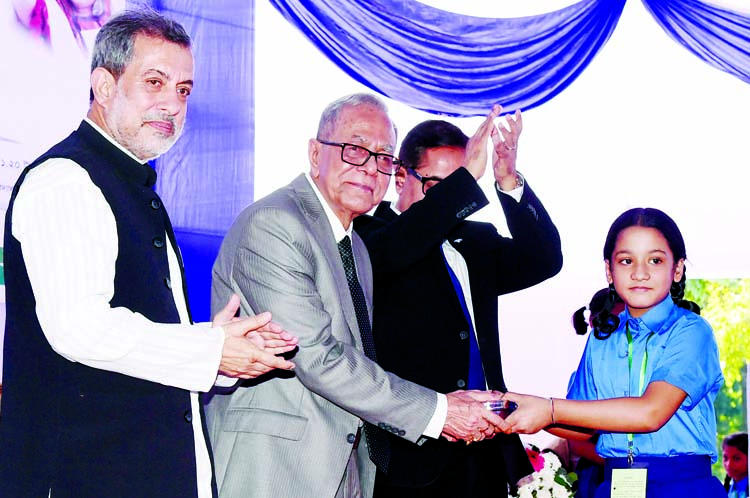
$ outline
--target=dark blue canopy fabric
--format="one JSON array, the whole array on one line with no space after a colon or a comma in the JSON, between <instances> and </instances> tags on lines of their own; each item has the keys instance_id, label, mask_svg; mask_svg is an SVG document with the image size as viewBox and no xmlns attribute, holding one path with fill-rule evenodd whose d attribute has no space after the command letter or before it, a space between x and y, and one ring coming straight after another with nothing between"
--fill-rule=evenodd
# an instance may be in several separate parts
<instances>
[{"instance_id":1,"label":"dark blue canopy fabric","mask_svg":"<svg viewBox=\"0 0 750 498\"><path fill-rule=\"evenodd\" d=\"M643 0L644 4L656 20L671 37L707 63L736 77L750 84L750 15L744 14L696 0Z\"/></svg>"},{"instance_id":2,"label":"dark blue canopy fabric","mask_svg":"<svg viewBox=\"0 0 750 498\"><path fill-rule=\"evenodd\" d=\"M589 64L609 38L623 10L625 0L585 0L560 10L541 15L512 19L479 18L442 11L413 0L352 0L345 2L334 0L271 0L272 4L332 61L353 78L380 93L415 108L438 114L458 116L484 115L493 103L500 102L507 110L532 108L546 102L567 87Z\"/></svg>"}]
</instances>

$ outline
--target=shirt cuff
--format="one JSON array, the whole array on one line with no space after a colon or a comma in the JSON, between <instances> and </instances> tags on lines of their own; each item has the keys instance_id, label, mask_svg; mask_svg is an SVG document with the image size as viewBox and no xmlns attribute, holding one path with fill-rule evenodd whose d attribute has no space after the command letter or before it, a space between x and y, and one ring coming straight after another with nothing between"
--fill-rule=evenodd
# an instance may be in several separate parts
<instances>
[{"instance_id":1,"label":"shirt cuff","mask_svg":"<svg viewBox=\"0 0 750 498\"><path fill-rule=\"evenodd\" d=\"M498 184L499 183L495 182L495 187L497 191L505 195L512 197L516 202L520 202L524 191L525 183L525 179L521 173L517 172L515 173L520 177L521 181L519 186L509 191L504 191L500 189Z\"/></svg>"},{"instance_id":2,"label":"shirt cuff","mask_svg":"<svg viewBox=\"0 0 750 498\"><path fill-rule=\"evenodd\" d=\"M214 386L222 388L229 388L233 386L239 382L239 378L230 377L220 374L217 376Z\"/></svg>"},{"instance_id":3,"label":"shirt cuff","mask_svg":"<svg viewBox=\"0 0 750 498\"><path fill-rule=\"evenodd\" d=\"M437 397L437 401L434 413L430 421L426 427L423 433L424 436L436 439L440 437L447 418L448 403L446 395L441 393L436 393Z\"/></svg>"},{"instance_id":4,"label":"shirt cuff","mask_svg":"<svg viewBox=\"0 0 750 498\"><path fill-rule=\"evenodd\" d=\"M224 376L218 373L222 358L224 342L226 337L223 328L219 327L213 327L210 322L200 322L193 325L204 329L207 336L211 338L211 346L204 347L203 352L207 362L207 368L213 372L213 385L221 387L232 387L239 379L232 378ZM208 385L197 390L199 392L207 392L211 390L212 385ZM221 377L225 378L222 382Z\"/></svg>"}]
</instances>

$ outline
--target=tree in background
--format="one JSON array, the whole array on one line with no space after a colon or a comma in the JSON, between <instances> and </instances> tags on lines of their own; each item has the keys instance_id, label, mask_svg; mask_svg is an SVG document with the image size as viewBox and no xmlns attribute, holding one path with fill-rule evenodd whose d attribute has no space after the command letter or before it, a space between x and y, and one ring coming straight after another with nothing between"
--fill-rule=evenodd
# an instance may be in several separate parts
<instances>
[{"instance_id":1,"label":"tree in background","mask_svg":"<svg viewBox=\"0 0 750 498\"><path fill-rule=\"evenodd\" d=\"M688 280L686 291L686 298L699 304L702 308L701 315L712 325L718 343L725 384L717 396L715 404L717 416L717 446L720 452L722 438L731 433L747 430L747 401L745 397L747 381L746 377L747 363L750 359L750 279L737 279L703 280ZM713 468L714 474L718 476L724 475L720 454L718 461Z\"/></svg>"}]
</instances>

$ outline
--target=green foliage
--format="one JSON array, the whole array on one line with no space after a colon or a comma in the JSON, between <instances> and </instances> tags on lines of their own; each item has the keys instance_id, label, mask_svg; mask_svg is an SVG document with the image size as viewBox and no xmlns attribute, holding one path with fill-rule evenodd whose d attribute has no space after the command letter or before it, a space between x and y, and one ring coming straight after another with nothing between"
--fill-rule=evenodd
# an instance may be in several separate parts
<instances>
[{"instance_id":1,"label":"green foliage","mask_svg":"<svg viewBox=\"0 0 750 498\"><path fill-rule=\"evenodd\" d=\"M723 279L719 280L688 280L685 298L698 303L702 307L701 315L712 325L719 348L722 371L725 378L725 385L718 394L715 404L717 415L717 446L721 456L721 441L728 434L740 431L747 431L746 368L746 363L750 358L750 279ZM714 475L721 477L725 475L720 459L713 467Z\"/></svg>"}]
</instances>

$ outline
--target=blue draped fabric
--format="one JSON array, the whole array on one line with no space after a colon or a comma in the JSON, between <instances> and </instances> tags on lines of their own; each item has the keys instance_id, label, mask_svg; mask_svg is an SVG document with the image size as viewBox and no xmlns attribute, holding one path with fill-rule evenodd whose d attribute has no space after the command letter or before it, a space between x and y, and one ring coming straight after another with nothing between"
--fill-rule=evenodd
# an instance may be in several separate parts
<instances>
[{"instance_id":1,"label":"blue draped fabric","mask_svg":"<svg viewBox=\"0 0 750 498\"><path fill-rule=\"evenodd\" d=\"M334 63L356 80L382 94L415 108L434 113L456 116L484 115L493 103L500 102L507 110L533 108L547 101L562 91L585 69L609 38L623 10L625 0L585 0L552 13L515 19L493 19L458 15L430 7L413 0L271 0L272 4Z\"/></svg>"},{"instance_id":2,"label":"blue draped fabric","mask_svg":"<svg viewBox=\"0 0 750 498\"><path fill-rule=\"evenodd\" d=\"M743 14L695 0L643 0L644 4L656 20L670 36L705 62L750 84L750 15Z\"/></svg>"}]
</instances>

